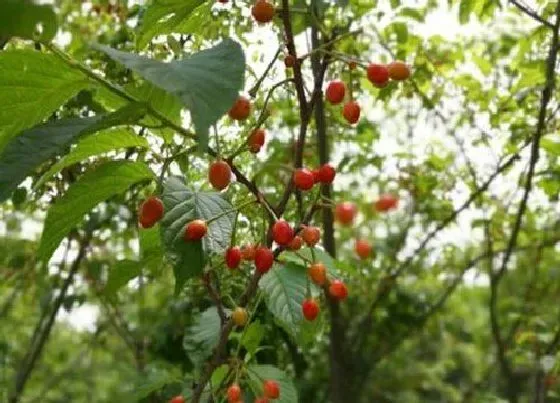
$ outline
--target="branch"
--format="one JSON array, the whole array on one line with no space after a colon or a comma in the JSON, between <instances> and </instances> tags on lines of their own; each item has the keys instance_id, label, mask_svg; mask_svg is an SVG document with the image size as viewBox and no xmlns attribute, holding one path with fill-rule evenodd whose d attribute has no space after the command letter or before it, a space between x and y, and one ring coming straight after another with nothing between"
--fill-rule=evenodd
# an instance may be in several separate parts
<instances>
[{"instance_id":1,"label":"branch","mask_svg":"<svg viewBox=\"0 0 560 403\"><path fill-rule=\"evenodd\" d=\"M555 29L555 25L554 25L539 15L538 13L527 6L522 4L517 0L510 0L508 1L512 4L522 12L536 21L540 23L545 25L550 28Z\"/></svg>"},{"instance_id":2,"label":"branch","mask_svg":"<svg viewBox=\"0 0 560 403\"><path fill-rule=\"evenodd\" d=\"M224 307L220 297L217 291L213 286L211 282L211 271L205 273L203 277L203 282L212 300L216 306L220 319L222 327L227 320L227 316L224 310Z\"/></svg>"}]
</instances>

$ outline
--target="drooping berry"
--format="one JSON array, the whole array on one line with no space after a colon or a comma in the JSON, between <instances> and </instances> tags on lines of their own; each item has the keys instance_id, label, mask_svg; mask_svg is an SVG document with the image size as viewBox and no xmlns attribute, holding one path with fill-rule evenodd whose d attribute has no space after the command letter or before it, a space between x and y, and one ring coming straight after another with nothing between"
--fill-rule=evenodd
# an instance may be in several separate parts
<instances>
[{"instance_id":1,"label":"drooping berry","mask_svg":"<svg viewBox=\"0 0 560 403\"><path fill-rule=\"evenodd\" d=\"M314 169L312 170L311 170L313 177L315 185L316 183L320 183L320 176L319 169Z\"/></svg>"},{"instance_id":2,"label":"drooping berry","mask_svg":"<svg viewBox=\"0 0 560 403\"><path fill-rule=\"evenodd\" d=\"M231 178L231 168L229 164L223 160L219 160L214 162L210 165L208 174L209 180L214 189L218 190L222 190L226 188L230 184Z\"/></svg>"},{"instance_id":3,"label":"drooping berry","mask_svg":"<svg viewBox=\"0 0 560 403\"><path fill-rule=\"evenodd\" d=\"M346 285L340 280L333 280L330 285L329 288L329 293L331 297L337 300L344 300L348 295L348 291Z\"/></svg>"},{"instance_id":4,"label":"drooping berry","mask_svg":"<svg viewBox=\"0 0 560 403\"><path fill-rule=\"evenodd\" d=\"M199 219L189 222L185 228L184 235L184 241L195 241L199 240L205 236L207 232L207 225L205 221Z\"/></svg>"},{"instance_id":5,"label":"drooping berry","mask_svg":"<svg viewBox=\"0 0 560 403\"><path fill-rule=\"evenodd\" d=\"M236 307L233 312L232 314L232 318L233 322L235 325L240 327L245 326L248 320L248 315L247 310L241 307Z\"/></svg>"},{"instance_id":6,"label":"drooping berry","mask_svg":"<svg viewBox=\"0 0 560 403\"><path fill-rule=\"evenodd\" d=\"M298 235L296 235L292 240L288 246L287 245L288 250L293 251L300 250L303 244L303 239Z\"/></svg>"},{"instance_id":7,"label":"drooping berry","mask_svg":"<svg viewBox=\"0 0 560 403\"><path fill-rule=\"evenodd\" d=\"M350 225L353 221L357 212L356 206L350 202L342 202L344 203L337 204L335 210L335 217L337 221L344 225Z\"/></svg>"},{"instance_id":8,"label":"drooping berry","mask_svg":"<svg viewBox=\"0 0 560 403\"><path fill-rule=\"evenodd\" d=\"M265 130L263 129L255 129L251 134L247 142L250 152L255 153L255 154L259 152L264 145L265 141Z\"/></svg>"},{"instance_id":9,"label":"drooping berry","mask_svg":"<svg viewBox=\"0 0 560 403\"><path fill-rule=\"evenodd\" d=\"M264 274L268 272L272 266L274 261L274 256L272 251L268 248L261 246L256 249L255 253L255 257L254 259L256 268L259 273Z\"/></svg>"},{"instance_id":10,"label":"drooping berry","mask_svg":"<svg viewBox=\"0 0 560 403\"><path fill-rule=\"evenodd\" d=\"M321 235L320 230L318 227L310 226L305 226L301 231L301 235L306 244L310 247L312 247L316 245L320 240Z\"/></svg>"},{"instance_id":11,"label":"drooping berry","mask_svg":"<svg viewBox=\"0 0 560 403\"><path fill-rule=\"evenodd\" d=\"M292 240L294 236L294 231L290 224L283 220L279 220L275 222L272 228L272 232L273 238L275 242L282 246L287 246Z\"/></svg>"},{"instance_id":12,"label":"drooping berry","mask_svg":"<svg viewBox=\"0 0 560 403\"><path fill-rule=\"evenodd\" d=\"M229 269L234 269L238 268L241 261L242 257L241 249L240 248L236 246L232 246L227 249L225 253L225 260L226 264Z\"/></svg>"},{"instance_id":13,"label":"drooping berry","mask_svg":"<svg viewBox=\"0 0 560 403\"><path fill-rule=\"evenodd\" d=\"M251 110L251 105L250 101L246 98L242 96L239 96L228 113L231 119L238 120L243 120L247 119L250 114Z\"/></svg>"},{"instance_id":14,"label":"drooping berry","mask_svg":"<svg viewBox=\"0 0 560 403\"><path fill-rule=\"evenodd\" d=\"M274 5L265 0L257 0L254 4L252 8L251 12L255 20L260 23L266 23L270 22L273 18L275 13Z\"/></svg>"},{"instance_id":15,"label":"drooping berry","mask_svg":"<svg viewBox=\"0 0 560 403\"><path fill-rule=\"evenodd\" d=\"M151 196L142 203L139 209L138 216L139 214L139 222L142 228L150 228L154 226L163 216L164 212L164 206L161 200L157 197Z\"/></svg>"},{"instance_id":16,"label":"drooping berry","mask_svg":"<svg viewBox=\"0 0 560 403\"><path fill-rule=\"evenodd\" d=\"M240 386L236 383L230 385L227 390L227 395L228 403L237 403L241 398L241 390Z\"/></svg>"},{"instance_id":17,"label":"drooping berry","mask_svg":"<svg viewBox=\"0 0 560 403\"><path fill-rule=\"evenodd\" d=\"M249 244L242 247L241 250L242 259L248 261L254 261L255 257L256 249L255 245Z\"/></svg>"},{"instance_id":18,"label":"drooping berry","mask_svg":"<svg viewBox=\"0 0 560 403\"><path fill-rule=\"evenodd\" d=\"M367 77L372 84L378 88L382 88L386 86L389 80L389 71L386 65L371 63L367 68Z\"/></svg>"},{"instance_id":19,"label":"drooping berry","mask_svg":"<svg viewBox=\"0 0 560 403\"><path fill-rule=\"evenodd\" d=\"M329 164L323 164L319 169L318 173L318 177L319 181L320 182L324 184L331 184L334 180L336 173L335 169Z\"/></svg>"},{"instance_id":20,"label":"drooping berry","mask_svg":"<svg viewBox=\"0 0 560 403\"><path fill-rule=\"evenodd\" d=\"M354 101L348 101L344 106L342 111L343 115L347 122L351 124L355 124L359 120L360 116L360 107L358 103Z\"/></svg>"},{"instance_id":21,"label":"drooping berry","mask_svg":"<svg viewBox=\"0 0 560 403\"><path fill-rule=\"evenodd\" d=\"M341 80L330 81L327 87L325 94L326 98L331 104L335 105L340 103L343 101L345 94L345 85Z\"/></svg>"},{"instance_id":22,"label":"drooping berry","mask_svg":"<svg viewBox=\"0 0 560 403\"><path fill-rule=\"evenodd\" d=\"M294 171L293 177L294 183L297 188L301 190L308 190L312 188L315 182L314 181L313 173L305 168L299 168Z\"/></svg>"},{"instance_id":23,"label":"drooping berry","mask_svg":"<svg viewBox=\"0 0 560 403\"><path fill-rule=\"evenodd\" d=\"M289 54L284 58L284 63L286 68L292 68L296 63L297 62L295 57L293 55Z\"/></svg>"},{"instance_id":24,"label":"drooping berry","mask_svg":"<svg viewBox=\"0 0 560 403\"><path fill-rule=\"evenodd\" d=\"M172 397L169 401L169 403L186 403L186 399L181 395L177 395L179 396Z\"/></svg>"},{"instance_id":25,"label":"drooping berry","mask_svg":"<svg viewBox=\"0 0 560 403\"><path fill-rule=\"evenodd\" d=\"M266 397L272 399L278 399L280 395L280 387L278 383L276 381L272 380L265 380L263 383L263 392L265 396Z\"/></svg>"},{"instance_id":26,"label":"drooping berry","mask_svg":"<svg viewBox=\"0 0 560 403\"><path fill-rule=\"evenodd\" d=\"M366 240L361 239L357 239L355 245L355 251L358 256L363 260L364 260L370 257L372 251L372 247L370 243Z\"/></svg>"},{"instance_id":27,"label":"drooping berry","mask_svg":"<svg viewBox=\"0 0 560 403\"><path fill-rule=\"evenodd\" d=\"M389 77L393 80L400 81L405 80L409 78L411 73L409 66L405 63L401 61L394 61L387 66Z\"/></svg>"},{"instance_id":28,"label":"drooping berry","mask_svg":"<svg viewBox=\"0 0 560 403\"><path fill-rule=\"evenodd\" d=\"M325 265L319 262L312 264L308 269L308 274L312 281L316 284L320 286L324 285L326 281L327 277L326 276L326 269Z\"/></svg>"},{"instance_id":29,"label":"drooping berry","mask_svg":"<svg viewBox=\"0 0 560 403\"><path fill-rule=\"evenodd\" d=\"M395 209L398 207L398 198L395 196L391 194L384 194L376 201L374 206L376 211L381 212L386 212L390 210Z\"/></svg>"},{"instance_id":30,"label":"drooping berry","mask_svg":"<svg viewBox=\"0 0 560 403\"><path fill-rule=\"evenodd\" d=\"M303 315L307 321L312 321L316 319L320 311L319 305L315 299L310 298L303 301L302 305L302 309Z\"/></svg>"}]
</instances>

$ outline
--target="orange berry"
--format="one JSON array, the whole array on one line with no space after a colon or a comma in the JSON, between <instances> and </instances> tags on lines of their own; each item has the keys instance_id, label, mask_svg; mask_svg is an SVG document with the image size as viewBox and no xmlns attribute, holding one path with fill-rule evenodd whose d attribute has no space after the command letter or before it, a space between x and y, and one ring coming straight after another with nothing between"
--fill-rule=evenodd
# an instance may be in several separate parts
<instances>
[{"instance_id":1,"label":"orange berry","mask_svg":"<svg viewBox=\"0 0 560 403\"><path fill-rule=\"evenodd\" d=\"M337 221L344 225L348 225L352 223L354 219L357 212L356 206L350 202L342 202L344 203L337 204L335 210L335 217Z\"/></svg>"},{"instance_id":2,"label":"orange berry","mask_svg":"<svg viewBox=\"0 0 560 403\"><path fill-rule=\"evenodd\" d=\"M343 116L346 120L348 123L353 124L357 123L360 117L360 107L358 103L354 101L349 101L344 105L343 110Z\"/></svg>"},{"instance_id":3,"label":"orange berry","mask_svg":"<svg viewBox=\"0 0 560 403\"><path fill-rule=\"evenodd\" d=\"M210 166L208 174L209 180L213 187L217 190L222 190L226 188L229 184L231 180L231 168L227 162L222 160L213 162Z\"/></svg>"},{"instance_id":4,"label":"orange berry","mask_svg":"<svg viewBox=\"0 0 560 403\"><path fill-rule=\"evenodd\" d=\"M295 251L301 249L303 242L302 238L296 234L288 246L288 250Z\"/></svg>"},{"instance_id":5,"label":"orange berry","mask_svg":"<svg viewBox=\"0 0 560 403\"><path fill-rule=\"evenodd\" d=\"M312 247L316 245L320 240L321 235L319 227L307 226L301 230L301 235L306 244L310 247Z\"/></svg>"},{"instance_id":6,"label":"orange berry","mask_svg":"<svg viewBox=\"0 0 560 403\"><path fill-rule=\"evenodd\" d=\"M405 80L409 78L411 73L409 66L405 63L401 61L394 61L387 66L389 77L393 80L400 81Z\"/></svg>"},{"instance_id":7,"label":"orange berry","mask_svg":"<svg viewBox=\"0 0 560 403\"><path fill-rule=\"evenodd\" d=\"M230 385L228 389L227 390L227 395L228 403L236 403L240 400L241 396L241 389L237 383L233 383L235 384Z\"/></svg>"},{"instance_id":8,"label":"orange berry","mask_svg":"<svg viewBox=\"0 0 560 403\"><path fill-rule=\"evenodd\" d=\"M248 315L247 310L241 307L236 307L232 314L232 318L233 322L235 325L240 327L245 326L248 320Z\"/></svg>"},{"instance_id":9,"label":"orange berry","mask_svg":"<svg viewBox=\"0 0 560 403\"><path fill-rule=\"evenodd\" d=\"M362 260L366 259L370 256L372 251L372 247L370 243L366 240L361 239L357 239L355 245L355 250L357 254Z\"/></svg>"},{"instance_id":10,"label":"orange berry","mask_svg":"<svg viewBox=\"0 0 560 403\"><path fill-rule=\"evenodd\" d=\"M207 231L207 225L205 221L199 219L189 222L185 228L184 235L184 241L194 241L202 239L206 235Z\"/></svg>"},{"instance_id":11,"label":"orange berry","mask_svg":"<svg viewBox=\"0 0 560 403\"><path fill-rule=\"evenodd\" d=\"M252 8L251 12L255 20L260 23L267 23L271 21L274 16L275 12L274 5L265 0L257 0L254 4Z\"/></svg>"},{"instance_id":12,"label":"orange berry","mask_svg":"<svg viewBox=\"0 0 560 403\"><path fill-rule=\"evenodd\" d=\"M241 250L242 259L248 261L254 261L255 258L256 248L254 245L250 244L242 247Z\"/></svg>"},{"instance_id":13,"label":"orange berry","mask_svg":"<svg viewBox=\"0 0 560 403\"><path fill-rule=\"evenodd\" d=\"M264 144L265 142L265 130L263 129L255 129L251 134L247 142L250 152L254 153L258 153Z\"/></svg>"},{"instance_id":14,"label":"orange berry","mask_svg":"<svg viewBox=\"0 0 560 403\"><path fill-rule=\"evenodd\" d=\"M231 119L238 120L244 120L248 118L250 114L251 110L251 105L250 101L246 98L241 95L235 102L231 109L229 110L228 114Z\"/></svg>"},{"instance_id":15,"label":"orange berry","mask_svg":"<svg viewBox=\"0 0 560 403\"><path fill-rule=\"evenodd\" d=\"M378 88L382 88L386 86L389 80L389 71L386 65L372 63L367 66L367 76L368 80Z\"/></svg>"},{"instance_id":16,"label":"orange berry","mask_svg":"<svg viewBox=\"0 0 560 403\"><path fill-rule=\"evenodd\" d=\"M324 264L318 262L311 265L308 269L308 274L312 281L316 284L320 286L324 285L326 281L327 278L326 273L326 268Z\"/></svg>"},{"instance_id":17,"label":"orange berry","mask_svg":"<svg viewBox=\"0 0 560 403\"><path fill-rule=\"evenodd\" d=\"M183 396L179 395L174 397L169 400L169 403L186 403L186 399Z\"/></svg>"},{"instance_id":18,"label":"orange berry","mask_svg":"<svg viewBox=\"0 0 560 403\"><path fill-rule=\"evenodd\" d=\"M374 206L376 211L381 212L386 212L390 210L395 209L398 207L398 198L395 196L391 194L384 194L380 196L380 198L375 202Z\"/></svg>"},{"instance_id":19,"label":"orange berry","mask_svg":"<svg viewBox=\"0 0 560 403\"><path fill-rule=\"evenodd\" d=\"M329 288L329 293L331 297L337 300L342 300L346 299L348 295L348 291L346 285L340 280L333 280L330 285Z\"/></svg>"},{"instance_id":20,"label":"orange berry","mask_svg":"<svg viewBox=\"0 0 560 403\"><path fill-rule=\"evenodd\" d=\"M267 398L274 399L278 399L280 395L280 389L279 385L276 381L272 380L265 380L263 383L263 388L264 394Z\"/></svg>"},{"instance_id":21,"label":"orange berry","mask_svg":"<svg viewBox=\"0 0 560 403\"><path fill-rule=\"evenodd\" d=\"M286 68L292 68L296 63L297 62L295 57L293 55L289 54L284 58L284 63Z\"/></svg>"}]
</instances>

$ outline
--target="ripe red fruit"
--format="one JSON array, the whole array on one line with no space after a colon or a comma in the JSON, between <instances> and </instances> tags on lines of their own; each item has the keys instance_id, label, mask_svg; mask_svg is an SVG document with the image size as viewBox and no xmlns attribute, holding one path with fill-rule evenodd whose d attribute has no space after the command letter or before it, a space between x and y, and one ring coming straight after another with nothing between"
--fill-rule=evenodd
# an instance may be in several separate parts
<instances>
[{"instance_id":1,"label":"ripe red fruit","mask_svg":"<svg viewBox=\"0 0 560 403\"><path fill-rule=\"evenodd\" d=\"M303 301L302 305L302 309L303 315L304 316L306 320L311 321L315 320L319 313L320 309L318 304L315 299L310 298Z\"/></svg>"},{"instance_id":2,"label":"ripe red fruit","mask_svg":"<svg viewBox=\"0 0 560 403\"><path fill-rule=\"evenodd\" d=\"M269 403L269 399L265 397L259 397L255 399L254 403Z\"/></svg>"},{"instance_id":3,"label":"ripe red fruit","mask_svg":"<svg viewBox=\"0 0 560 403\"><path fill-rule=\"evenodd\" d=\"M333 280L330 285L329 288L329 293L331 297L337 300L344 300L348 295L348 291L346 286L342 281L338 280Z\"/></svg>"},{"instance_id":4,"label":"ripe red fruit","mask_svg":"<svg viewBox=\"0 0 560 403\"><path fill-rule=\"evenodd\" d=\"M319 182L323 183L324 184L331 184L334 180L336 173L335 169L329 164L324 164L319 168L318 175Z\"/></svg>"},{"instance_id":5,"label":"ripe red fruit","mask_svg":"<svg viewBox=\"0 0 560 403\"><path fill-rule=\"evenodd\" d=\"M344 225L348 225L352 223L354 219L357 212L356 206L350 202L342 202L344 203L337 204L335 210L335 217L337 221Z\"/></svg>"},{"instance_id":6,"label":"ripe red fruit","mask_svg":"<svg viewBox=\"0 0 560 403\"><path fill-rule=\"evenodd\" d=\"M250 261L254 261L255 258L256 248L254 245L250 244L246 245L241 248L241 253L243 260Z\"/></svg>"},{"instance_id":7,"label":"ripe red fruit","mask_svg":"<svg viewBox=\"0 0 560 403\"><path fill-rule=\"evenodd\" d=\"M311 265L308 269L308 274L312 281L316 284L320 286L324 285L326 281L327 277L326 276L326 268L324 264L318 262Z\"/></svg>"},{"instance_id":8,"label":"ripe red fruit","mask_svg":"<svg viewBox=\"0 0 560 403\"><path fill-rule=\"evenodd\" d=\"M360 116L360 107L358 103L354 101L349 101L344 105L343 110L343 116L346 120L347 122L351 124L355 124L359 120Z\"/></svg>"},{"instance_id":9,"label":"ripe red fruit","mask_svg":"<svg viewBox=\"0 0 560 403\"><path fill-rule=\"evenodd\" d=\"M389 76L393 80L400 81L405 80L410 77L410 69L408 65L401 61L394 61L387 66Z\"/></svg>"},{"instance_id":10,"label":"ripe red fruit","mask_svg":"<svg viewBox=\"0 0 560 403\"><path fill-rule=\"evenodd\" d=\"M184 241L194 241L199 240L205 236L207 232L207 225L205 221L199 219L189 222L185 228L184 235Z\"/></svg>"},{"instance_id":11,"label":"ripe red fruit","mask_svg":"<svg viewBox=\"0 0 560 403\"><path fill-rule=\"evenodd\" d=\"M372 247L370 243L366 240L361 239L357 239L355 245L355 250L358 256L362 259L366 259L370 256L372 251Z\"/></svg>"},{"instance_id":12,"label":"ripe red fruit","mask_svg":"<svg viewBox=\"0 0 560 403\"><path fill-rule=\"evenodd\" d=\"M292 251L295 251L301 249L303 243L303 239L300 236L296 235L292 240L288 246L287 248Z\"/></svg>"},{"instance_id":13,"label":"ripe red fruit","mask_svg":"<svg viewBox=\"0 0 560 403\"><path fill-rule=\"evenodd\" d=\"M345 94L345 85L341 80L330 81L325 92L326 98L333 105L341 103L343 101Z\"/></svg>"},{"instance_id":14,"label":"ripe red fruit","mask_svg":"<svg viewBox=\"0 0 560 403\"><path fill-rule=\"evenodd\" d=\"M372 63L367 68L367 76L370 82L378 88L382 88L386 86L389 80L389 70L385 65Z\"/></svg>"},{"instance_id":15,"label":"ripe red fruit","mask_svg":"<svg viewBox=\"0 0 560 403\"><path fill-rule=\"evenodd\" d=\"M255 129L251 134L247 142L250 152L254 153L258 153L264 144L265 142L265 133L264 129Z\"/></svg>"},{"instance_id":16,"label":"ripe red fruit","mask_svg":"<svg viewBox=\"0 0 560 403\"><path fill-rule=\"evenodd\" d=\"M251 12L256 21L260 23L265 23L269 22L273 19L275 12L274 6L266 0L257 0L253 6Z\"/></svg>"},{"instance_id":17,"label":"ripe red fruit","mask_svg":"<svg viewBox=\"0 0 560 403\"><path fill-rule=\"evenodd\" d=\"M294 236L294 232L293 228L289 224L289 223L284 220L279 220L275 222L272 228L272 232L273 238L275 242L282 246L287 246L292 240Z\"/></svg>"},{"instance_id":18,"label":"ripe red fruit","mask_svg":"<svg viewBox=\"0 0 560 403\"><path fill-rule=\"evenodd\" d=\"M226 188L229 184L231 180L231 168L228 163L222 160L213 162L210 166L208 174L209 180L213 187L217 190L222 190Z\"/></svg>"},{"instance_id":19,"label":"ripe red fruit","mask_svg":"<svg viewBox=\"0 0 560 403\"><path fill-rule=\"evenodd\" d=\"M164 212L164 206L161 200L155 196L151 196L142 203L139 209L138 216L139 214L139 222L142 228L150 228L154 226L163 216Z\"/></svg>"},{"instance_id":20,"label":"ripe red fruit","mask_svg":"<svg viewBox=\"0 0 560 403\"><path fill-rule=\"evenodd\" d=\"M269 248L263 247L258 247L255 252L255 257L254 259L256 268L259 273L264 274L268 272L272 266L274 261L274 256L272 252Z\"/></svg>"},{"instance_id":21,"label":"ripe red fruit","mask_svg":"<svg viewBox=\"0 0 560 403\"><path fill-rule=\"evenodd\" d=\"M294 171L293 177L294 183L297 188L301 190L308 190L312 188L314 184L314 177L312 172L305 168L299 168Z\"/></svg>"},{"instance_id":22,"label":"ripe red fruit","mask_svg":"<svg viewBox=\"0 0 560 403\"><path fill-rule=\"evenodd\" d=\"M186 399L183 396L179 395L174 397L169 400L169 403L186 403Z\"/></svg>"},{"instance_id":23,"label":"ripe red fruit","mask_svg":"<svg viewBox=\"0 0 560 403\"><path fill-rule=\"evenodd\" d=\"M225 253L225 260L226 264L229 269L234 269L238 268L242 258L242 254L240 248L236 246L232 246L227 249Z\"/></svg>"},{"instance_id":24,"label":"ripe red fruit","mask_svg":"<svg viewBox=\"0 0 560 403\"><path fill-rule=\"evenodd\" d=\"M320 183L320 176L319 169L315 169L311 170L312 176L313 174L314 183Z\"/></svg>"},{"instance_id":25,"label":"ripe red fruit","mask_svg":"<svg viewBox=\"0 0 560 403\"><path fill-rule=\"evenodd\" d=\"M280 389L279 385L276 381L272 380L265 380L263 383L263 389L265 397L272 399L278 399L280 395Z\"/></svg>"},{"instance_id":26,"label":"ripe red fruit","mask_svg":"<svg viewBox=\"0 0 560 403\"><path fill-rule=\"evenodd\" d=\"M235 384L230 385L228 389L227 390L227 395L228 403L236 403L240 400L241 396L241 389L237 383L233 383Z\"/></svg>"},{"instance_id":27,"label":"ripe red fruit","mask_svg":"<svg viewBox=\"0 0 560 403\"><path fill-rule=\"evenodd\" d=\"M386 212L390 210L394 209L398 207L398 198L395 196L391 194L384 194L380 196L380 197L375 203L374 208L375 206L376 211L381 212Z\"/></svg>"},{"instance_id":28,"label":"ripe red fruit","mask_svg":"<svg viewBox=\"0 0 560 403\"><path fill-rule=\"evenodd\" d=\"M321 235L319 227L307 226L302 229L301 234L302 237L306 244L311 247L315 246L320 240Z\"/></svg>"},{"instance_id":29,"label":"ripe red fruit","mask_svg":"<svg viewBox=\"0 0 560 403\"><path fill-rule=\"evenodd\" d=\"M235 102L231 109L229 110L228 114L232 119L237 120L243 120L247 119L250 114L251 110L251 105L250 101L246 98L241 95Z\"/></svg>"},{"instance_id":30,"label":"ripe red fruit","mask_svg":"<svg viewBox=\"0 0 560 403\"><path fill-rule=\"evenodd\" d=\"M286 68L292 68L296 63L296 59L293 55L289 54L284 58L284 63Z\"/></svg>"}]
</instances>

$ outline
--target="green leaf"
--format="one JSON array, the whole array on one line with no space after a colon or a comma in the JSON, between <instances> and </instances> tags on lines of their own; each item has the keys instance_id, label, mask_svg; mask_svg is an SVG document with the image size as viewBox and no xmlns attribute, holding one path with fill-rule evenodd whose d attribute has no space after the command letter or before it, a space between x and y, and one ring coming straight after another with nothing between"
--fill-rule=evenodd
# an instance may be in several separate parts
<instances>
[{"instance_id":1,"label":"green leaf","mask_svg":"<svg viewBox=\"0 0 560 403\"><path fill-rule=\"evenodd\" d=\"M133 184L155 178L153 173L144 163L125 161L112 161L103 164L85 173L78 181L71 185L67 192L48 210L38 252L38 259L46 262L70 230L81 222L83 216L98 204L117 194L124 192Z\"/></svg>"},{"instance_id":2,"label":"green leaf","mask_svg":"<svg viewBox=\"0 0 560 403\"><path fill-rule=\"evenodd\" d=\"M186 331L183 341L183 346L188 353L197 357L198 358L203 359L209 356L217 345L219 341L221 323L216 307L210 307L199 315L195 320L195 322Z\"/></svg>"},{"instance_id":3,"label":"green leaf","mask_svg":"<svg viewBox=\"0 0 560 403\"><path fill-rule=\"evenodd\" d=\"M89 84L87 77L80 72L70 68L52 55L30 50L12 50L0 52L0 102L3 106L0 110L0 150L2 150L11 138L23 130L41 122L60 106Z\"/></svg>"},{"instance_id":4,"label":"green leaf","mask_svg":"<svg viewBox=\"0 0 560 403\"><path fill-rule=\"evenodd\" d=\"M221 253L229 246L235 214L230 203L224 199L220 193L214 192L198 192L189 190L181 179L177 177L170 177L165 181L162 197L166 213L160 223L162 231L164 244L174 264L174 271L176 283L175 292L179 292L187 279L201 273L206 263L206 254L212 252ZM183 238L184 230L188 222L199 218L207 221L221 214L221 217L208 224L208 232L202 241L186 242Z\"/></svg>"},{"instance_id":5,"label":"green leaf","mask_svg":"<svg viewBox=\"0 0 560 403\"><path fill-rule=\"evenodd\" d=\"M391 24L392 28L395 33L396 34L398 43L406 43L408 39L408 29L407 24L400 22L395 22Z\"/></svg>"},{"instance_id":6,"label":"green leaf","mask_svg":"<svg viewBox=\"0 0 560 403\"><path fill-rule=\"evenodd\" d=\"M189 17L196 8L204 4L205 0L155 0L146 10L142 18L138 35L137 45L139 49L143 49L154 36L171 33L185 33L184 29L181 29L180 26L188 22Z\"/></svg>"},{"instance_id":7,"label":"green leaf","mask_svg":"<svg viewBox=\"0 0 560 403\"><path fill-rule=\"evenodd\" d=\"M145 148L149 148L149 144L145 138L139 136L129 129L124 129L109 130L88 136L79 141L69 154L65 156L56 163L34 184L35 189L41 186L54 175L64 168L85 160L91 157L117 150L132 147Z\"/></svg>"},{"instance_id":8,"label":"green leaf","mask_svg":"<svg viewBox=\"0 0 560 403\"><path fill-rule=\"evenodd\" d=\"M554 156L560 156L560 142L552 140L553 139L547 138L543 138L540 143L540 146L544 149L550 154Z\"/></svg>"},{"instance_id":9,"label":"green leaf","mask_svg":"<svg viewBox=\"0 0 560 403\"><path fill-rule=\"evenodd\" d=\"M0 202L7 199L15 188L29 175L42 164L55 156L60 154L79 137L116 125L136 122L138 118L139 106L135 104L130 104L111 114L85 118L71 118L58 120L40 125L26 131L11 140L0 154Z\"/></svg>"},{"instance_id":10,"label":"green leaf","mask_svg":"<svg viewBox=\"0 0 560 403\"><path fill-rule=\"evenodd\" d=\"M476 5L476 0L462 0L460 1L459 10L459 22L462 24L468 23L470 15L474 10Z\"/></svg>"},{"instance_id":11,"label":"green leaf","mask_svg":"<svg viewBox=\"0 0 560 403\"><path fill-rule=\"evenodd\" d=\"M163 262L163 247L161 243L161 239L159 227L157 225L148 229L141 229L139 233L140 254L140 258L144 266L154 274L159 273Z\"/></svg>"},{"instance_id":12,"label":"green leaf","mask_svg":"<svg viewBox=\"0 0 560 403\"><path fill-rule=\"evenodd\" d=\"M265 329L258 319L249 324L245 332L240 341L241 345L246 349L249 354L254 355L261 342L264 335Z\"/></svg>"},{"instance_id":13,"label":"green leaf","mask_svg":"<svg viewBox=\"0 0 560 403\"><path fill-rule=\"evenodd\" d=\"M41 41L48 42L52 40L56 34L57 26L56 15L51 5L40 5L28 0L2 0L0 3L0 37L9 38L13 36L31 39L36 39ZM38 26L42 27L40 33L36 31Z\"/></svg>"},{"instance_id":14,"label":"green leaf","mask_svg":"<svg viewBox=\"0 0 560 403\"><path fill-rule=\"evenodd\" d=\"M207 145L209 127L230 109L243 85L245 68L245 58L241 46L235 41L228 39L212 48L198 52L183 60L166 63L136 55L119 51L100 45L93 46L106 53L111 57L137 73L156 86L180 98L189 110L194 124L201 148L205 149Z\"/></svg>"},{"instance_id":15,"label":"green leaf","mask_svg":"<svg viewBox=\"0 0 560 403\"><path fill-rule=\"evenodd\" d=\"M404 16L412 18L419 22L424 22L425 18L425 12L422 12L417 9L408 7L404 7L399 11L398 15L400 16Z\"/></svg>"},{"instance_id":16,"label":"green leaf","mask_svg":"<svg viewBox=\"0 0 560 403\"><path fill-rule=\"evenodd\" d=\"M122 287L126 285L129 281L141 274L141 265L139 262L131 260L123 260L117 262L114 266L109 269L109 274L107 282L103 291L108 295L113 295Z\"/></svg>"},{"instance_id":17,"label":"green leaf","mask_svg":"<svg viewBox=\"0 0 560 403\"><path fill-rule=\"evenodd\" d=\"M274 402L281 403L297 403L298 399L297 390L291 378L283 371L271 365L250 365L247 367L250 387L257 396L263 395L263 381L271 379L277 381L280 387L280 397Z\"/></svg>"}]
</instances>

